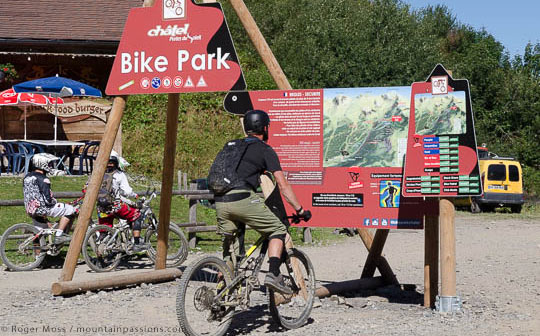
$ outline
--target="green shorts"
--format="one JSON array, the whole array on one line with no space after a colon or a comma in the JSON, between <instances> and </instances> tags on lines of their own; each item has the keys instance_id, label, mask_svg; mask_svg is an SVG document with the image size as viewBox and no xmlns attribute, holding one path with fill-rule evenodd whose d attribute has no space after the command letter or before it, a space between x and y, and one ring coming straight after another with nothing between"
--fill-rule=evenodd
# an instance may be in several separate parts
<instances>
[{"instance_id":1,"label":"green shorts","mask_svg":"<svg viewBox=\"0 0 540 336\"><path fill-rule=\"evenodd\" d=\"M218 233L225 234L231 234L237 230L237 226L234 222L241 222L255 230L261 235L265 237L270 237L278 235L285 235L287 232L287 228L281 221L265 204L263 198L252 191L249 191L250 195L246 198L241 200L230 202L216 202L216 207L218 227ZM226 194L245 193L247 190L232 190Z\"/></svg>"}]
</instances>

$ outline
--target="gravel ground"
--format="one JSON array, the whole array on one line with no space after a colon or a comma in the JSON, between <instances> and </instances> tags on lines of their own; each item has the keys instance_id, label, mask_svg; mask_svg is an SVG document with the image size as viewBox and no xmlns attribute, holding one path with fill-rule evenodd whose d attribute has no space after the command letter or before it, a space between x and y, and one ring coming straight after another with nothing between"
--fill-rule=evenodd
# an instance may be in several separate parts
<instances>
[{"instance_id":1,"label":"gravel ground","mask_svg":"<svg viewBox=\"0 0 540 336\"><path fill-rule=\"evenodd\" d=\"M279 330L269 317L264 294L258 292L253 294L253 305L251 309L236 316L229 334L261 335L272 334L297 335L540 335L540 264L540 219L524 219L509 215L473 215L459 212L456 219L457 253L457 292L463 303L462 312L445 314L423 308L423 231L395 230L389 235L384 252L400 283L415 285L416 290L402 291L397 287L386 287L345 296L335 296L317 301L308 324L300 329L289 331ZM121 290L92 292L66 297L52 297L49 286L60 276L60 268L53 266L49 268L19 273L0 271L0 335L177 335L179 328L175 313L176 282L144 285ZM324 246L303 247L313 262L318 281L322 283L355 279L360 276L367 253L358 237L351 237L340 243ZM152 266L143 259L124 266L117 274L149 270ZM90 272L82 263L77 269L74 279L92 279L104 276ZM195 253L190 255L186 265L202 255Z\"/></svg>"}]
</instances>

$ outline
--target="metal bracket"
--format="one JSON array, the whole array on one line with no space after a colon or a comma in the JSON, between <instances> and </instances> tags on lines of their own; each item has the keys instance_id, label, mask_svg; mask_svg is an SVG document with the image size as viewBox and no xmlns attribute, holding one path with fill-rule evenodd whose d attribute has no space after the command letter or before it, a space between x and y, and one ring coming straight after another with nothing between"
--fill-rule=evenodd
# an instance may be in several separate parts
<instances>
[{"instance_id":1,"label":"metal bracket","mask_svg":"<svg viewBox=\"0 0 540 336\"><path fill-rule=\"evenodd\" d=\"M436 306L436 310L440 312L448 312L452 313L456 312L461 311L462 307L462 303L459 297L457 296L437 296L435 306Z\"/></svg>"}]
</instances>

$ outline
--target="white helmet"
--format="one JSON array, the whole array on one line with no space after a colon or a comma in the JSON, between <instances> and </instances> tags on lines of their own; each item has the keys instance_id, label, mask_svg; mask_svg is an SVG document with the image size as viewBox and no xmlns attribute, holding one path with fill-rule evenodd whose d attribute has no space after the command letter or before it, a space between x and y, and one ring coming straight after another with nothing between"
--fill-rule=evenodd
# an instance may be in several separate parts
<instances>
[{"instance_id":1,"label":"white helmet","mask_svg":"<svg viewBox=\"0 0 540 336\"><path fill-rule=\"evenodd\" d=\"M116 157L118 161L118 168L122 171L124 171L129 165L130 167L130 163L121 156L114 150L111 150L110 158L111 157Z\"/></svg>"},{"instance_id":2,"label":"white helmet","mask_svg":"<svg viewBox=\"0 0 540 336\"><path fill-rule=\"evenodd\" d=\"M57 160L59 160L59 158L49 153L38 153L32 156L32 163L36 169L38 169L42 170L46 172L50 172L52 168L51 163Z\"/></svg>"}]
</instances>

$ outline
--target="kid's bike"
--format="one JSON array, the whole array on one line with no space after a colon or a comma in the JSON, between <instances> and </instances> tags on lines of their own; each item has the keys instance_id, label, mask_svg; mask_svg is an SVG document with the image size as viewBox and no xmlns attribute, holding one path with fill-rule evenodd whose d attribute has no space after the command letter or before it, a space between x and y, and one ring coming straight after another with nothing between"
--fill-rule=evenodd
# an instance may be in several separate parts
<instances>
[{"instance_id":1,"label":"kid's bike","mask_svg":"<svg viewBox=\"0 0 540 336\"><path fill-rule=\"evenodd\" d=\"M12 271L29 271L39 267L47 255L54 256L59 255L63 247L69 245L69 242L57 242L55 238L59 222L47 222L47 228L40 228L34 225L26 223L18 223L8 228L4 233L0 241L0 256L5 266ZM75 207L77 211L82 203L82 197L70 203Z\"/></svg>"},{"instance_id":2,"label":"kid's bike","mask_svg":"<svg viewBox=\"0 0 540 336\"><path fill-rule=\"evenodd\" d=\"M111 227L106 225L96 225L89 230L85 237L82 248L82 254L86 264L91 269L96 272L105 272L113 270L118 266L122 258L128 256L135 254L133 247L132 231L130 226L126 220L121 219ZM143 215L143 225L142 227L145 231L143 243L147 245L146 255L154 262L157 256L158 227L159 223L150 206L150 202L156 197L155 189L152 193L142 198L140 206L141 217ZM188 254L188 243L181 229L173 223L170 223L168 241L168 247L166 261L166 267L176 267L183 263Z\"/></svg>"}]
</instances>

